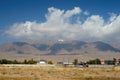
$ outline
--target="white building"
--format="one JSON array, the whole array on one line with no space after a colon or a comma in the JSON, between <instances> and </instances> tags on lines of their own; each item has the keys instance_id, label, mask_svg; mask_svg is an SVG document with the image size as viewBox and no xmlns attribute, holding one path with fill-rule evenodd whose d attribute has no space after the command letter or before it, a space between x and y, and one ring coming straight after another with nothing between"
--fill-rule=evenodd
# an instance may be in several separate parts
<instances>
[{"instance_id":1,"label":"white building","mask_svg":"<svg viewBox=\"0 0 120 80\"><path fill-rule=\"evenodd\" d=\"M42 65L46 65L47 63L47 61L45 60L41 60L37 62L37 64Z\"/></svg>"}]
</instances>

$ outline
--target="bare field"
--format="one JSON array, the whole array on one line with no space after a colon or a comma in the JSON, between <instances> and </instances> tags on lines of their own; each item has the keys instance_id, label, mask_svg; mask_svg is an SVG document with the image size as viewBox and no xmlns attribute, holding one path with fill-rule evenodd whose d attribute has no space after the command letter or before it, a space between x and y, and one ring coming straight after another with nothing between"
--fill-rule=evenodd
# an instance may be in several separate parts
<instances>
[{"instance_id":1,"label":"bare field","mask_svg":"<svg viewBox=\"0 0 120 80\"><path fill-rule=\"evenodd\" d=\"M49 66L20 66L22 67L18 66L0 66L0 80L120 80L120 67L110 68L86 68L70 67L65 67Z\"/></svg>"}]
</instances>

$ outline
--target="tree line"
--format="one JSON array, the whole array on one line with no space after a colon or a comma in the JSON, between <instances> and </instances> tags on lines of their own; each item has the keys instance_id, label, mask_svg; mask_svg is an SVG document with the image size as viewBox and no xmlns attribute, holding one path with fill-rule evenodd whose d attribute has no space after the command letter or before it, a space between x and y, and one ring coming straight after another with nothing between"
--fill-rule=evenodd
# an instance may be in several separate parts
<instances>
[{"instance_id":1,"label":"tree line","mask_svg":"<svg viewBox=\"0 0 120 80\"><path fill-rule=\"evenodd\" d=\"M26 59L22 61L13 60L1 59L0 62L0 64L36 64L37 62L37 61L33 59L27 60ZM90 60L85 63L87 64L101 64L101 63L100 59L93 59L95 60ZM76 65L79 63L78 60L79 59L74 59L73 64ZM112 64L115 64L116 60L116 58L113 58ZM53 64L53 62L51 61L46 62L49 64ZM109 64L111 64L111 61L106 62Z\"/></svg>"},{"instance_id":2,"label":"tree line","mask_svg":"<svg viewBox=\"0 0 120 80\"><path fill-rule=\"evenodd\" d=\"M1 59L0 62L0 64L37 64L37 61L33 59L27 60L26 59L22 61L13 60ZM46 62L49 64L53 64L53 62L51 61Z\"/></svg>"},{"instance_id":3,"label":"tree line","mask_svg":"<svg viewBox=\"0 0 120 80\"><path fill-rule=\"evenodd\" d=\"M23 61L12 60L2 59L0 60L0 64L36 64L38 62L33 59L27 60L26 59Z\"/></svg>"}]
</instances>

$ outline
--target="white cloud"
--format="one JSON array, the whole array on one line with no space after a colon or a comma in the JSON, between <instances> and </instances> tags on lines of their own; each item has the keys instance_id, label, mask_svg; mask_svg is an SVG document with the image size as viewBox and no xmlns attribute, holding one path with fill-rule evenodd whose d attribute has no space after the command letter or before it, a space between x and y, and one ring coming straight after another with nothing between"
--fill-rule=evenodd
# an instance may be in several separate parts
<instances>
[{"instance_id":1,"label":"white cloud","mask_svg":"<svg viewBox=\"0 0 120 80\"><path fill-rule=\"evenodd\" d=\"M23 23L16 23L9 27L11 28L5 31L6 34L15 38L22 39L20 38L31 39L57 39L74 40L107 40L111 39L113 40L120 39L120 35L119 37L120 31L120 15L116 16L118 15L112 13L108 21L105 21L102 16L98 15L92 15L87 17L85 21L81 22L83 21L80 20L82 16L79 15L82 13L85 15L87 15L90 13L88 12L84 12L78 7L73 8L75 9L64 11L66 10L62 10L53 7L49 8L48 7L48 12L45 16L47 21L40 23L35 22L27 21ZM77 16L76 21L75 19L74 23L71 23L71 20L75 17L73 16Z\"/></svg>"},{"instance_id":2,"label":"white cloud","mask_svg":"<svg viewBox=\"0 0 120 80\"><path fill-rule=\"evenodd\" d=\"M82 12L80 8L79 7L75 7L73 10L69 10L65 12L64 17L68 17L68 18L73 16L74 15L78 14Z\"/></svg>"},{"instance_id":3,"label":"white cloud","mask_svg":"<svg viewBox=\"0 0 120 80\"><path fill-rule=\"evenodd\" d=\"M115 20L117 16L115 13L108 13L110 16L110 20L109 21L111 22Z\"/></svg>"},{"instance_id":4,"label":"white cloud","mask_svg":"<svg viewBox=\"0 0 120 80\"><path fill-rule=\"evenodd\" d=\"M90 12L86 11L82 14L87 15L89 15L89 13Z\"/></svg>"}]
</instances>

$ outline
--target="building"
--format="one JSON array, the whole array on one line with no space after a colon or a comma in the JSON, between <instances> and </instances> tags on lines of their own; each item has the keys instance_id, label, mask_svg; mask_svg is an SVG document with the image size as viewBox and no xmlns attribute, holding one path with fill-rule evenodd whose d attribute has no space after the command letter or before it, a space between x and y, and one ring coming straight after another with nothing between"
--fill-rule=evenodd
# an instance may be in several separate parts
<instances>
[{"instance_id":1,"label":"building","mask_svg":"<svg viewBox=\"0 0 120 80\"><path fill-rule=\"evenodd\" d=\"M102 59L100 60L102 65L119 65L120 64L120 60L115 58L112 60L104 60Z\"/></svg>"},{"instance_id":2,"label":"building","mask_svg":"<svg viewBox=\"0 0 120 80\"><path fill-rule=\"evenodd\" d=\"M88 65L84 62L80 62L75 65L77 67L88 67Z\"/></svg>"},{"instance_id":3,"label":"building","mask_svg":"<svg viewBox=\"0 0 120 80\"><path fill-rule=\"evenodd\" d=\"M62 66L74 66L73 62L58 62L57 65Z\"/></svg>"},{"instance_id":4,"label":"building","mask_svg":"<svg viewBox=\"0 0 120 80\"><path fill-rule=\"evenodd\" d=\"M37 64L42 65L46 65L47 63L47 61L45 60L41 60L37 62Z\"/></svg>"}]
</instances>

